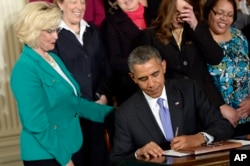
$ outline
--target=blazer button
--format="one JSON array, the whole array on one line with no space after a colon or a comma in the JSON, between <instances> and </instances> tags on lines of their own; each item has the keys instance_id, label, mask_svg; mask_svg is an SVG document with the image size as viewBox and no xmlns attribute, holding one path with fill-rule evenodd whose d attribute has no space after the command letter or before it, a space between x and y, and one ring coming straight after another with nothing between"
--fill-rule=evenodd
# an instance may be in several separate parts
<instances>
[{"instance_id":1,"label":"blazer button","mask_svg":"<svg viewBox=\"0 0 250 166\"><path fill-rule=\"evenodd\" d=\"M78 113L74 113L74 116L77 117L78 117Z\"/></svg>"},{"instance_id":2,"label":"blazer button","mask_svg":"<svg viewBox=\"0 0 250 166\"><path fill-rule=\"evenodd\" d=\"M53 79L51 82L55 83L57 81Z\"/></svg>"},{"instance_id":3,"label":"blazer button","mask_svg":"<svg viewBox=\"0 0 250 166\"><path fill-rule=\"evenodd\" d=\"M54 125L54 129L57 129L59 127L56 125Z\"/></svg>"},{"instance_id":4,"label":"blazer button","mask_svg":"<svg viewBox=\"0 0 250 166\"><path fill-rule=\"evenodd\" d=\"M188 62L187 61L183 61L183 65L186 66L188 65Z\"/></svg>"},{"instance_id":5,"label":"blazer button","mask_svg":"<svg viewBox=\"0 0 250 166\"><path fill-rule=\"evenodd\" d=\"M88 74L88 77L91 77L91 74Z\"/></svg>"}]
</instances>

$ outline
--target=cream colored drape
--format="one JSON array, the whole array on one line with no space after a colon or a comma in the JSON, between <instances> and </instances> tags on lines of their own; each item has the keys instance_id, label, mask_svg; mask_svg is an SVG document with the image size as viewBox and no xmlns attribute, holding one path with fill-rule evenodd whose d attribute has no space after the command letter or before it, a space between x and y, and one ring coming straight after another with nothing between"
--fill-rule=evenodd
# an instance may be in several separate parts
<instances>
[{"instance_id":1,"label":"cream colored drape","mask_svg":"<svg viewBox=\"0 0 250 166\"><path fill-rule=\"evenodd\" d=\"M20 10L27 2L27 0L0 0L0 13L1 17L0 30L0 166L21 166L19 146L19 134L21 129L17 112L16 104L11 92L9 84L9 81L11 70L16 60L20 53L22 45L18 41L15 35L13 28L13 23L15 22L17 15Z\"/></svg>"}]
</instances>

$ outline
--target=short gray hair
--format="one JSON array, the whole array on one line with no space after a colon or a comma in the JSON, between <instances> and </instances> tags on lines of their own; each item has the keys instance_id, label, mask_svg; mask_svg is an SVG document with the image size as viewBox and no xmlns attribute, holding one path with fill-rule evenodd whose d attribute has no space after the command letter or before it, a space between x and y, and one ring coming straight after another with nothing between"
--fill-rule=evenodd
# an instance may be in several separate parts
<instances>
[{"instance_id":1,"label":"short gray hair","mask_svg":"<svg viewBox=\"0 0 250 166\"><path fill-rule=\"evenodd\" d=\"M134 49L130 54L128 58L128 65L130 72L133 72L133 65L136 64L143 64L149 61L150 59L155 58L156 58L159 63L163 62L162 61L162 57L160 55L159 51L155 48L151 46L147 45L143 46L140 46Z\"/></svg>"}]
</instances>

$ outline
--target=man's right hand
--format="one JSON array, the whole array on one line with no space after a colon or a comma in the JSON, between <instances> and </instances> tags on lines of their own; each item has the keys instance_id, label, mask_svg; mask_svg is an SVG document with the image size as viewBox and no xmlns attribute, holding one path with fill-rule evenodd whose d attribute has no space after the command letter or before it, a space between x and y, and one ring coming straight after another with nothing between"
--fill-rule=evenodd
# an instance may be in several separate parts
<instances>
[{"instance_id":1,"label":"man's right hand","mask_svg":"<svg viewBox=\"0 0 250 166\"><path fill-rule=\"evenodd\" d=\"M178 151L179 150L191 147L199 146L204 143L205 143L204 136L200 133L196 133L198 134L190 135L185 135L174 137L173 140L172 139L170 146L171 144L171 149Z\"/></svg>"}]
</instances>

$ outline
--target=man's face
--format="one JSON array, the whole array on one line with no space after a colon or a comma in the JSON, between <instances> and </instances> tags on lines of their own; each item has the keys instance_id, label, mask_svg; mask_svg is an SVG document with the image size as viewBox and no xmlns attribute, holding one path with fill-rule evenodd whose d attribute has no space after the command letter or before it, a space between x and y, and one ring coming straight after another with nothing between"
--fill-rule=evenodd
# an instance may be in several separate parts
<instances>
[{"instance_id":1,"label":"man's face","mask_svg":"<svg viewBox=\"0 0 250 166\"><path fill-rule=\"evenodd\" d=\"M162 93L163 88L165 83L164 74L166 70L166 61L158 62L156 58L152 58L147 62L143 64L137 64L133 65L133 67L134 73L130 73L130 75L133 80L140 88L143 91L149 96L153 98L155 98L159 97Z\"/></svg>"}]
</instances>

